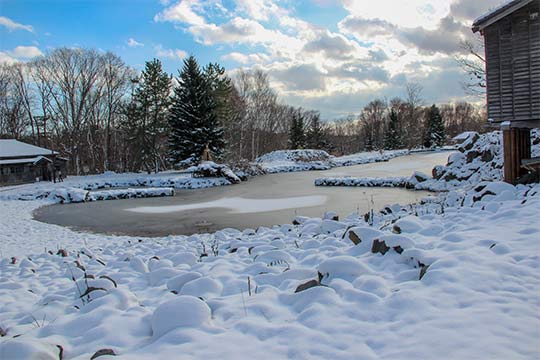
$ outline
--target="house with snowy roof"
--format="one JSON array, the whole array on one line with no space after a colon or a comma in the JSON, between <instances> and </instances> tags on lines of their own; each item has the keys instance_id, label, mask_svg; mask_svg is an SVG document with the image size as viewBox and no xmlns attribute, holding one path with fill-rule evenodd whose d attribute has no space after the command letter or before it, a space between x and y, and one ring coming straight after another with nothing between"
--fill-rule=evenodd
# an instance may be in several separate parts
<instances>
[{"instance_id":1,"label":"house with snowy roof","mask_svg":"<svg viewBox=\"0 0 540 360\"><path fill-rule=\"evenodd\" d=\"M0 186L27 183L37 181L53 181L62 173L65 177L66 171L67 160L59 156L58 152L29 144L13 139L0 139Z\"/></svg>"},{"instance_id":2,"label":"house with snowy roof","mask_svg":"<svg viewBox=\"0 0 540 360\"><path fill-rule=\"evenodd\" d=\"M515 183L531 164L540 163L540 159L531 159L531 146L530 129L540 127L540 0L511 0L476 19L472 26L472 32L479 32L483 35L485 47L487 102L488 117L491 123L498 125L503 130L504 162L504 173L505 181Z\"/></svg>"}]
</instances>

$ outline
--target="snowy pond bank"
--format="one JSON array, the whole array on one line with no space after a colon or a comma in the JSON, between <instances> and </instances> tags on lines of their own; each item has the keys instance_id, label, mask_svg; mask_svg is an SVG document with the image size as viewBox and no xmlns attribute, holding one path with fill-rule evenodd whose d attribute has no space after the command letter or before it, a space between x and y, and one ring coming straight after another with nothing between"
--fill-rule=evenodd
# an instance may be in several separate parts
<instances>
[{"instance_id":1,"label":"snowy pond bank","mask_svg":"<svg viewBox=\"0 0 540 360\"><path fill-rule=\"evenodd\" d=\"M39 209L36 213L36 219L85 231L143 236L162 236L170 234L189 234L214 231L228 227L243 229L286 223L290 223L296 215L320 216L326 211L337 211L342 217L354 212L364 213L370 209L378 209L388 204L416 202L429 193L417 192L401 189L383 189L325 188L313 186L314 178L321 176L340 176L344 174L354 176L370 176L409 175L416 170L428 172L436 165L445 164L450 152L429 152L403 156L383 162L343 167L322 171L287 172L254 177L237 185L194 190L175 189L175 197L143 199L119 200L112 202L57 205Z\"/></svg>"}]
</instances>

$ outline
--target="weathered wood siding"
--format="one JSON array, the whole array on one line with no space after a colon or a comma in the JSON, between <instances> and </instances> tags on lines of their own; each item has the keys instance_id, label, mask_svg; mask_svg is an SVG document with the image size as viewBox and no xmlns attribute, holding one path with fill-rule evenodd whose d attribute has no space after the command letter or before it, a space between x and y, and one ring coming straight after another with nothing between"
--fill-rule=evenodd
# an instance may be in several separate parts
<instances>
[{"instance_id":1,"label":"weathered wood siding","mask_svg":"<svg viewBox=\"0 0 540 360\"><path fill-rule=\"evenodd\" d=\"M496 122L509 121L540 121L540 18L538 14L540 10L540 0L529 4L484 29L484 34L487 66L486 67L488 116Z\"/></svg>"}]
</instances>

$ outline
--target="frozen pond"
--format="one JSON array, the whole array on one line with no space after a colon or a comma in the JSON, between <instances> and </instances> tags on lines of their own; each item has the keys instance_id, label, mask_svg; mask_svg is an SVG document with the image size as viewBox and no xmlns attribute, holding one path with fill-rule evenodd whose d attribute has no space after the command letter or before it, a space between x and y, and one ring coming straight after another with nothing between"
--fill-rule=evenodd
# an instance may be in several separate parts
<instances>
[{"instance_id":1,"label":"frozen pond","mask_svg":"<svg viewBox=\"0 0 540 360\"><path fill-rule=\"evenodd\" d=\"M402 189L380 188L314 187L314 179L319 177L336 176L409 176L416 170L430 174L433 166L446 163L449 152L420 153L393 159L387 162L336 168L330 170L273 174L252 178L248 181L237 185L193 190L177 190L175 197L118 200L48 206L38 210L34 215L37 220L70 227L77 230L105 233L124 234L142 236L162 236L172 234L191 234L199 232L211 232L228 227L241 229L278 224L290 223L296 215L313 216L321 216L325 211L334 210L342 217L354 212L364 213L371 208L379 209L388 204L400 203L405 204L415 202L429 193Z\"/></svg>"}]
</instances>

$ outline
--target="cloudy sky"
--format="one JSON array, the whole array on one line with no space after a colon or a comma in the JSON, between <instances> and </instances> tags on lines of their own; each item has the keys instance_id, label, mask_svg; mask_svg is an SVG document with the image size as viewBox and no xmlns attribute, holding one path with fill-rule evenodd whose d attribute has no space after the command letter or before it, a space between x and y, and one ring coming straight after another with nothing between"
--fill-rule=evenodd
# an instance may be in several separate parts
<instances>
[{"instance_id":1,"label":"cloudy sky","mask_svg":"<svg viewBox=\"0 0 540 360\"><path fill-rule=\"evenodd\" d=\"M320 110L325 118L333 118L356 112L370 100L379 97L403 96L406 82L416 82L423 86L423 96L428 103L439 103L465 98L460 83L464 77L454 59L460 53L459 40L472 37L470 26L474 18L504 1L501 0L207 0L0 0L0 62L25 61L58 46L98 48L115 52L134 68L142 69L145 60L156 57L162 60L167 71L175 74L186 54L193 54L203 63L218 61L232 73L239 68L259 68L268 72L283 101L293 105Z\"/></svg>"}]
</instances>

